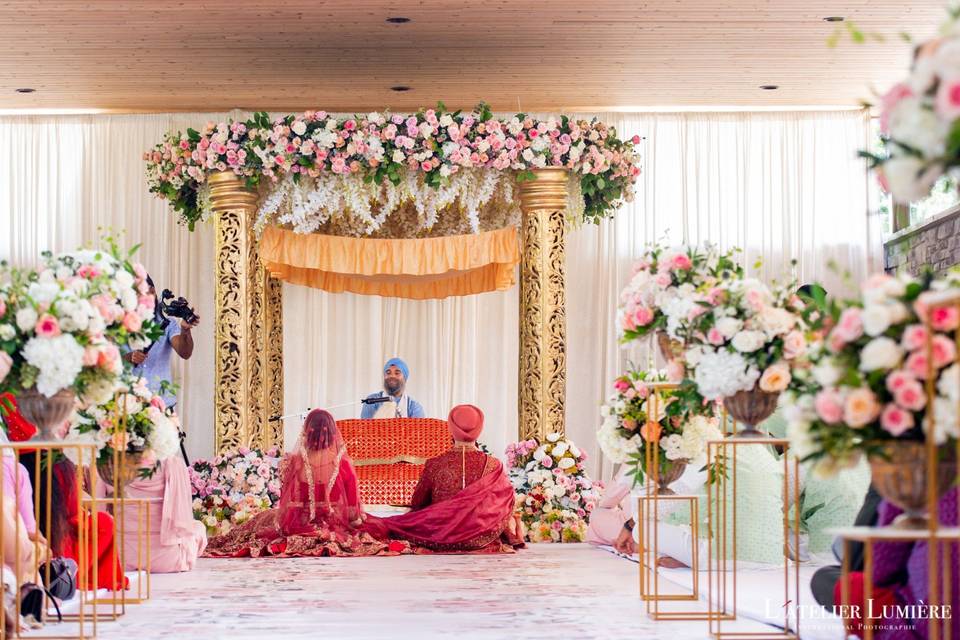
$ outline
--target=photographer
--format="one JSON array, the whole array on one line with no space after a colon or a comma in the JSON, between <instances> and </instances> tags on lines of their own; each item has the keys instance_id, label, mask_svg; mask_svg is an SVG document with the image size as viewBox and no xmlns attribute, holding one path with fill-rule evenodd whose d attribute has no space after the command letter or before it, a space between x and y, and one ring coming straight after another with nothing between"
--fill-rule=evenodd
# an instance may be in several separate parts
<instances>
[{"instance_id":1,"label":"photographer","mask_svg":"<svg viewBox=\"0 0 960 640\"><path fill-rule=\"evenodd\" d=\"M171 380L170 361L171 353L175 352L179 357L185 360L189 359L193 352L194 344L191 330L198 325L200 317L185 307L185 300L181 306L186 312L184 318L170 317L164 314L164 306L156 291L152 279L148 276L149 293L155 297L155 320L162 326L164 334L144 350L130 352L124 357L134 365L133 373L146 379L150 389L161 396L167 407L174 408L178 399L169 390L161 389L162 382ZM168 305L168 312L172 310L173 305Z\"/></svg>"}]
</instances>

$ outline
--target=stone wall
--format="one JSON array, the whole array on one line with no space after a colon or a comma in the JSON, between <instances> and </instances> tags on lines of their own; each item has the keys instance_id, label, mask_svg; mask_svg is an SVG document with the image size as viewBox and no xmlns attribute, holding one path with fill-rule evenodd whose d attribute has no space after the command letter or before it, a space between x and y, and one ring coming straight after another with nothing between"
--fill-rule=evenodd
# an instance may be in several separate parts
<instances>
[{"instance_id":1,"label":"stone wall","mask_svg":"<svg viewBox=\"0 0 960 640\"><path fill-rule=\"evenodd\" d=\"M899 231L884 243L884 265L888 274L903 271L918 274L926 267L931 267L938 273L942 273L951 267L960 264L960 206L948 210L931 218L920 225Z\"/></svg>"}]
</instances>

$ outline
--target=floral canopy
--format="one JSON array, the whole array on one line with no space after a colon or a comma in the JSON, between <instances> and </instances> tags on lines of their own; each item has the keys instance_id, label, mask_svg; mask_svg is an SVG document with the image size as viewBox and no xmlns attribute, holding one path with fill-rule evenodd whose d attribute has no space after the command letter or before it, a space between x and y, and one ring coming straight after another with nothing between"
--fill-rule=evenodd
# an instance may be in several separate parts
<instances>
[{"instance_id":1,"label":"floral canopy","mask_svg":"<svg viewBox=\"0 0 960 640\"><path fill-rule=\"evenodd\" d=\"M510 287L519 257L515 227L520 218L518 184L535 178L537 169L563 168L578 177L570 182L569 220L596 222L612 215L622 201L631 199L639 171L638 136L622 141L614 129L599 122L559 117L540 120L521 113L509 118L496 118L485 103L468 112L449 111L442 105L409 115L380 112L338 118L319 110L272 119L261 111L245 121L209 122L202 130L168 134L163 142L144 154L150 191L169 201L183 223L191 227L212 215L207 177L214 172L233 172L261 194L254 227L262 235L263 259L275 277L328 290L408 297L443 297Z\"/></svg>"}]
</instances>

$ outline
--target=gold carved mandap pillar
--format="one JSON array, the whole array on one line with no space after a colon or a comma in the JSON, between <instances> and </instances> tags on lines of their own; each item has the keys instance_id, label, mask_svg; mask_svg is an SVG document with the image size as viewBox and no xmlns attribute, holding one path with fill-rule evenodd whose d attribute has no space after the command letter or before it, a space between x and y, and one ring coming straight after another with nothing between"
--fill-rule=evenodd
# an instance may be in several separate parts
<instances>
[{"instance_id":1,"label":"gold carved mandap pillar","mask_svg":"<svg viewBox=\"0 0 960 640\"><path fill-rule=\"evenodd\" d=\"M215 325L215 446L217 453L240 446L257 447L283 446L283 423L269 421L269 417L282 415L283 404L282 284L271 277L261 262L253 226L258 193L246 187L243 179L230 172L217 172L208 177L211 204L215 217L216 240Z\"/></svg>"},{"instance_id":2,"label":"gold carved mandap pillar","mask_svg":"<svg viewBox=\"0 0 960 640\"><path fill-rule=\"evenodd\" d=\"M565 261L565 219L568 196L568 171L561 169L541 169L534 172L538 179L521 182L519 187L521 208L523 213L521 228L522 254L520 284L520 350L518 391L519 405L519 439L542 438L551 432L564 433L566 376Z\"/></svg>"}]
</instances>

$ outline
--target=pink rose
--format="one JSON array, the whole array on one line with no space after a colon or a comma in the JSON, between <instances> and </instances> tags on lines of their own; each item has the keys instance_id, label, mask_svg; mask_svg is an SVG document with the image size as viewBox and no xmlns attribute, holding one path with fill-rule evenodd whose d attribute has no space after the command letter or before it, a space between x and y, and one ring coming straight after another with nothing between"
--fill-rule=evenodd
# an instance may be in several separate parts
<instances>
[{"instance_id":1,"label":"pink rose","mask_svg":"<svg viewBox=\"0 0 960 640\"><path fill-rule=\"evenodd\" d=\"M45 313L38 318L35 328L36 336L49 338L59 336L61 332L57 319L51 315Z\"/></svg>"},{"instance_id":2,"label":"pink rose","mask_svg":"<svg viewBox=\"0 0 960 640\"><path fill-rule=\"evenodd\" d=\"M654 313L649 308L641 307L634 312L634 320L638 326L645 326L651 323L654 318Z\"/></svg>"},{"instance_id":3,"label":"pink rose","mask_svg":"<svg viewBox=\"0 0 960 640\"><path fill-rule=\"evenodd\" d=\"M941 77L935 100L935 110L942 120L951 122L960 116L960 77L955 76L951 77Z\"/></svg>"},{"instance_id":4,"label":"pink rose","mask_svg":"<svg viewBox=\"0 0 960 640\"><path fill-rule=\"evenodd\" d=\"M636 389L632 388L629 389L628 388L624 394L624 395L628 400L633 398L636 397L637 393Z\"/></svg>"},{"instance_id":5,"label":"pink rose","mask_svg":"<svg viewBox=\"0 0 960 640\"><path fill-rule=\"evenodd\" d=\"M874 393L868 388L864 387L860 387L851 392L847 395L844 410L844 421L850 428L860 428L874 421L878 416L880 412L880 406Z\"/></svg>"},{"instance_id":6,"label":"pink rose","mask_svg":"<svg viewBox=\"0 0 960 640\"><path fill-rule=\"evenodd\" d=\"M954 341L941 334L938 334L933 337L932 344L932 349L933 363L936 369L940 369L954 361L957 355Z\"/></svg>"},{"instance_id":7,"label":"pink rose","mask_svg":"<svg viewBox=\"0 0 960 640\"><path fill-rule=\"evenodd\" d=\"M902 408L913 411L918 411L926 405L927 398L922 386L916 379L912 379L905 382L893 392L893 396L896 403Z\"/></svg>"},{"instance_id":8,"label":"pink rose","mask_svg":"<svg viewBox=\"0 0 960 640\"><path fill-rule=\"evenodd\" d=\"M926 342L928 334L926 328L922 325L916 323L905 328L901 341L903 348L909 351L913 351L922 347Z\"/></svg>"},{"instance_id":9,"label":"pink rose","mask_svg":"<svg viewBox=\"0 0 960 640\"><path fill-rule=\"evenodd\" d=\"M162 397L158 396L153 396L150 401L150 404L154 407L162 411L166 409L165 403Z\"/></svg>"},{"instance_id":10,"label":"pink rose","mask_svg":"<svg viewBox=\"0 0 960 640\"><path fill-rule=\"evenodd\" d=\"M960 310L953 306L946 307L937 307L932 309L930 313L930 320L932 328L936 331L947 332L956 330L960 324Z\"/></svg>"},{"instance_id":11,"label":"pink rose","mask_svg":"<svg viewBox=\"0 0 960 640\"><path fill-rule=\"evenodd\" d=\"M863 334L863 326L861 314L861 309L857 307L850 307L843 311L835 328L834 332L846 342L850 342L859 339Z\"/></svg>"},{"instance_id":12,"label":"pink rose","mask_svg":"<svg viewBox=\"0 0 960 640\"><path fill-rule=\"evenodd\" d=\"M632 386L629 381L624 378L619 378L614 382L614 387L618 392L623 393Z\"/></svg>"},{"instance_id":13,"label":"pink rose","mask_svg":"<svg viewBox=\"0 0 960 640\"><path fill-rule=\"evenodd\" d=\"M657 285L663 288L669 287L672 281L670 275L667 273L658 273L654 279Z\"/></svg>"},{"instance_id":14,"label":"pink rose","mask_svg":"<svg viewBox=\"0 0 960 640\"><path fill-rule=\"evenodd\" d=\"M916 378L902 370L895 370L888 375L886 379L886 388L892 393L894 393L908 384L916 382Z\"/></svg>"},{"instance_id":15,"label":"pink rose","mask_svg":"<svg viewBox=\"0 0 960 640\"><path fill-rule=\"evenodd\" d=\"M6 351L0 351L0 382L2 382L7 376L12 368L13 362L12 358Z\"/></svg>"},{"instance_id":16,"label":"pink rose","mask_svg":"<svg viewBox=\"0 0 960 640\"><path fill-rule=\"evenodd\" d=\"M142 320L138 314L131 312L126 312L123 318L123 325L126 330L133 333L140 331L142 324Z\"/></svg>"},{"instance_id":17,"label":"pink rose","mask_svg":"<svg viewBox=\"0 0 960 640\"><path fill-rule=\"evenodd\" d=\"M915 378L923 380L927 378L928 361L923 349L912 352L907 358L904 364L904 368Z\"/></svg>"},{"instance_id":18,"label":"pink rose","mask_svg":"<svg viewBox=\"0 0 960 640\"><path fill-rule=\"evenodd\" d=\"M893 404L888 404L881 414L881 427L889 433L895 436L899 436L914 426L914 419L913 414Z\"/></svg>"},{"instance_id":19,"label":"pink rose","mask_svg":"<svg viewBox=\"0 0 960 640\"><path fill-rule=\"evenodd\" d=\"M671 260L670 268L674 270L688 270L692 268L692 260L685 254L678 254L673 256Z\"/></svg>"},{"instance_id":20,"label":"pink rose","mask_svg":"<svg viewBox=\"0 0 960 640\"><path fill-rule=\"evenodd\" d=\"M99 356L99 349L92 346L85 347L82 362L83 366L90 367L96 366Z\"/></svg>"},{"instance_id":21,"label":"pink rose","mask_svg":"<svg viewBox=\"0 0 960 640\"><path fill-rule=\"evenodd\" d=\"M835 390L829 389L824 389L815 396L814 407L820 419L829 424L835 424L840 422L843 416L843 405L841 397Z\"/></svg>"},{"instance_id":22,"label":"pink rose","mask_svg":"<svg viewBox=\"0 0 960 640\"><path fill-rule=\"evenodd\" d=\"M806 350L806 341L801 331L793 330L784 337L784 356L788 359L794 359L803 355Z\"/></svg>"},{"instance_id":23,"label":"pink rose","mask_svg":"<svg viewBox=\"0 0 960 640\"><path fill-rule=\"evenodd\" d=\"M541 461L542 466L549 469L553 466L553 461L551 457L549 456L545 456Z\"/></svg>"},{"instance_id":24,"label":"pink rose","mask_svg":"<svg viewBox=\"0 0 960 640\"><path fill-rule=\"evenodd\" d=\"M836 353L842 350L846 344L846 342L843 337L834 330L828 335L827 345L830 351Z\"/></svg>"},{"instance_id":25,"label":"pink rose","mask_svg":"<svg viewBox=\"0 0 960 640\"><path fill-rule=\"evenodd\" d=\"M725 341L723 334L715 327L711 327L707 334L707 340L710 344L717 345L722 345Z\"/></svg>"},{"instance_id":26,"label":"pink rose","mask_svg":"<svg viewBox=\"0 0 960 640\"><path fill-rule=\"evenodd\" d=\"M1 317L6 313L7 305L6 307L6 302L2 299L0 299L0 317Z\"/></svg>"},{"instance_id":27,"label":"pink rose","mask_svg":"<svg viewBox=\"0 0 960 640\"><path fill-rule=\"evenodd\" d=\"M707 296L707 300L710 304L715 306L720 304L723 300L725 296L725 290L719 287L714 287L708 292Z\"/></svg>"}]
</instances>

